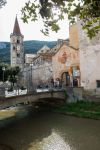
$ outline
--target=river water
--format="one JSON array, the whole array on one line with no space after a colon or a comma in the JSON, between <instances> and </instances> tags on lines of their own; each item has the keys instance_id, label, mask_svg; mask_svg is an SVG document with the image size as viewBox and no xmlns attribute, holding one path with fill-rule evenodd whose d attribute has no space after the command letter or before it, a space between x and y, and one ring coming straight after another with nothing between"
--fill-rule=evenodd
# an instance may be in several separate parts
<instances>
[{"instance_id":1,"label":"river water","mask_svg":"<svg viewBox=\"0 0 100 150\"><path fill-rule=\"evenodd\" d=\"M26 109L22 108L17 111L15 110L3 110L6 112L6 116L2 116L0 123L1 128L0 131L0 150L95 150L100 150L100 121L98 120L86 119L73 117L46 111L35 111L34 112L32 108ZM11 112L13 112L14 116L12 114L11 116ZM11 118L10 117L8 114L10 114ZM9 148L7 149L7 145Z\"/></svg>"}]
</instances>

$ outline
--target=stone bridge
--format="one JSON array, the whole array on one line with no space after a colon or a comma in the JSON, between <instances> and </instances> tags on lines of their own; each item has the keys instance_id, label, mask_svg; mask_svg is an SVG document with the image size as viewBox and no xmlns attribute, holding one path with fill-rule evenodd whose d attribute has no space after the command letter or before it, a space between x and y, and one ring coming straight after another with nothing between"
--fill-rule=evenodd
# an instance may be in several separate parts
<instances>
[{"instance_id":1,"label":"stone bridge","mask_svg":"<svg viewBox=\"0 0 100 150\"><path fill-rule=\"evenodd\" d=\"M33 94L29 94L20 96L16 96L7 98L0 98L0 109L3 109L11 106L15 106L19 104L26 104L39 102L43 101L41 102L49 101L49 103L54 100L58 101L58 103L62 101L64 103L66 99L66 95L64 91L50 91L52 92L37 93Z\"/></svg>"}]
</instances>

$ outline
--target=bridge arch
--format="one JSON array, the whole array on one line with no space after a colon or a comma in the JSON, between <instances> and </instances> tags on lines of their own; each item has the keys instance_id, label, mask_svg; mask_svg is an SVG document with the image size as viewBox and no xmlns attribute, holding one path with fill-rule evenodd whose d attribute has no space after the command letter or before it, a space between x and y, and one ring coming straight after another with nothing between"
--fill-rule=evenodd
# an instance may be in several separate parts
<instances>
[{"instance_id":1,"label":"bridge arch","mask_svg":"<svg viewBox=\"0 0 100 150\"><path fill-rule=\"evenodd\" d=\"M57 91L52 91L46 92L36 93L24 95L11 97L7 98L3 97L5 98L0 99L0 109L3 109L8 107L15 106L19 104L23 104L34 103L39 102L41 100L45 99L44 101L48 100L46 101L48 101L49 98L50 102L54 99L59 102L60 99L63 103L66 99L66 96L64 91L59 91L59 90Z\"/></svg>"}]
</instances>

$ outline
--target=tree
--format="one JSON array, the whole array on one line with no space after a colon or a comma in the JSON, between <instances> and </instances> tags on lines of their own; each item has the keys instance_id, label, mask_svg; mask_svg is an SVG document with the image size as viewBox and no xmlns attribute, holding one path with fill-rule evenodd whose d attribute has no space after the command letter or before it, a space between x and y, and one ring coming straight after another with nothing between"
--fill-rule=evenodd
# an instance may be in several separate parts
<instances>
[{"instance_id":1,"label":"tree","mask_svg":"<svg viewBox=\"0 0 100 150\"><path fill-rule=\"evenodd\" d=\"M8 75L9 75L8 71L7 67L8 69L8 65L6 64L2 64L1 62L0 67L0 81L7 81L8 79ZM2 69L5 68L5 70Z\"/></svg>"},{"instance_id":2,"label":"tree","mask_svg":"<svg viewBox=\"0 0 100 150\"><path fill-rule=\"evenodd\" d=\"M18 75L20 71L19 67L12 67L14 68L10 68L9 71L9 80L13 85L14 87L14 83L18 83L17 82Z\"/></svg>"},{"instance_id":3,"label":"tree","mask_svg":"<svg viewBox=\"0 0 100 150\"><path fill-rule=\"evenodd\" d=\"M28 20L31 19L31 21L37 21L41 15L44 25L44 29L43 29L40 31L46 35L48 35L50 30L57 32L60 29L58 21L64 19L66 14L67 14L71 24L75 23L77 15L82 21L82 23L83 29L87 31L87 33L88 37L93 38L100 30L100 0L33 0L33 2L28 1L22 9L21 11L22 13L22 18L23 22L28 23Z\"/></svg>"},{"instance_id":4,"label":"tree","mask_svg":"<svg viewBox=\"0 0 100 150\"><path fill-rule=\"evenodd\" d=\"M0 0L0 8L2 8L2 6L3 6L7 3L6 0Z\"/></svg>"},{"instance_id":5,"label":"tree","mask_svg":"<svg viewBox=\"0 0 100 150\"><path fill-rule=\"evenodd\" d=\"M18 67L14 67L12 68L6 64L0 64L0 81L5 81L9 80L12 84L14 87L14 83L18 82L17 81L18 75L20 71L20 68ZM3 70L3 66L5 69L6 70Z\"/></svg>"}]
</instances>

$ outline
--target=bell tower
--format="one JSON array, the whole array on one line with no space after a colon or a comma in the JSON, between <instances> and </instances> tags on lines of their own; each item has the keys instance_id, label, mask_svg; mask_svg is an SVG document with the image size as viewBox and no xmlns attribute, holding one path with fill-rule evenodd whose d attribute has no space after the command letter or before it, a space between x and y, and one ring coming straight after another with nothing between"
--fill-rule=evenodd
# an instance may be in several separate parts
<instances>
[{"instance_id":1,"label":"bell tower","mask_svg":"<svg viewBox=\"0 0 100 150\"><path fill-rule=\"evenodd\" d=\"M15 22L13 32L12 34L11 32L10 39L11 47L10 51L11 59L11 67L20 66L18 67L22 68L24 64L24 52L23 39L24 37L21 33L17 17L16 15Z\"/></svg>"}]
</instances>

